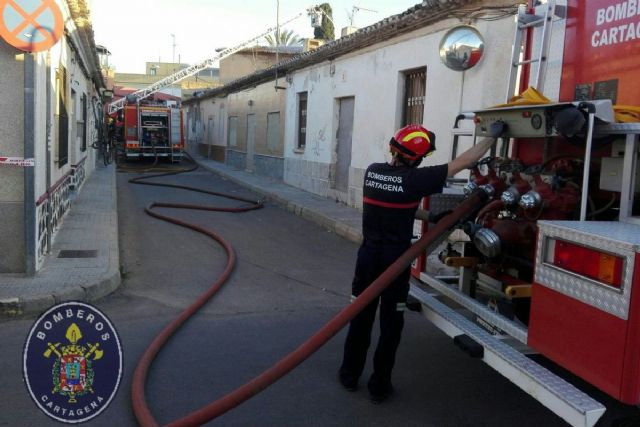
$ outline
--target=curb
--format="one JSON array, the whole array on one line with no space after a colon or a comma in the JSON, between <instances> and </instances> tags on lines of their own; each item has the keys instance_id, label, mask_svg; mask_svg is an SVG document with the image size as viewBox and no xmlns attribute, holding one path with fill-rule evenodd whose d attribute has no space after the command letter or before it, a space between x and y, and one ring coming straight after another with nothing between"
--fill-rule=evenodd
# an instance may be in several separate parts
<instances>
[{"instance_id":1,"label":"curb","mask_svg":"<svg viewBox=\"0 0 640 427\"><path fill-rule=\"evenodd\" d=\"M121 282L121 276L119 270L110 272L97 282L84 286L78 285L50 295L40 296L36 296L29 298L13 298L0 300L0 317L17 317L25 315L39 314L48 309L53 305L68 301L72 301L93 302L115 291L119 286Z\"/></svg>"},{"instance_id":2,"label":"curb","mask_svg":"<svg viewBox=\"0 0 640 427\"><path fill-rule=\"evenodd\" d=\"M85 284L79 284L43 295L34 295L26 298L20 297L0 299L0 318L13 318L27 315L40 314L54 305L67 301L94 302L112 293L120 286L122 279L119 267L120 263L118 232L117 192L116 181L116 173L115 168L111 176L111 188L113 196L113 227L109 234L116 237L109 245L109 267L107 272L96 276Z\"/></svg>"}]
</instances>

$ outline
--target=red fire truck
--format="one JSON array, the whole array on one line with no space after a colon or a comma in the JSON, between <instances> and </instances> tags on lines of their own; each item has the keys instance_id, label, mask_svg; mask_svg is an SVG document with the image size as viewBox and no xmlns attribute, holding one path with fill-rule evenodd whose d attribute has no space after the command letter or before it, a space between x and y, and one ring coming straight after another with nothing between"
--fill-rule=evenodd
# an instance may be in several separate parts
<instances>
[{"instance_id":1,"label":"red fire truck","mask_svg":"<svg viewBox=\"0 0 640 427\"><path fill-rule=\"evenodd\" d=\"M532 2L519 10L508 93L521 93L511 103L461 115L461 120L473 120L474 136L486 136L489 123L500 119L508 124L508 134L500 140L494 155L480 161L465 189L469 192L481 187L491 199L451 235L439 258L454 268L456 274L438 275L423 270L414 272L421 284L412 284L411 293L419 302L424 315L453 338L458 345L482 359L573 426L593 426L602 415L606 407L524 355L529 352L541 354L620 401L629 404L640 405L640 142L640 86L637 82L640 65L640 0L549 0L543 4ZM429 202L434 211L453 195L443 195L441 201L434 195ZM463 312L451 308L451 301L464 308Z\"/></svg>"},{"instance_id":2,"label":"red fire truck","mask_svg":"<svg viewBox=\"0 0 640 427\"><path fill-rule=\"evenodd\" d=\"M182 159L184 147L183 120L182 110L176 106L170 106L160 103L143 100L125 104L123 110L117 114L122 114L122 132L121 137L126 159L157 158L165 158L173 162L178 162Z\"/></svg>"}]
</instances>

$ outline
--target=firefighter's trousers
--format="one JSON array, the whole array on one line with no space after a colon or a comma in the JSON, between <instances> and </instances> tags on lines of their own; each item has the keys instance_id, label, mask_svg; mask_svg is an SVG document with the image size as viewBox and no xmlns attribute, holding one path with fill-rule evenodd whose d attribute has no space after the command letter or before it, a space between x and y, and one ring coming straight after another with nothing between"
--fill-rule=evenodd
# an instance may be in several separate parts
<instances>
[{"instance_id":1,"label":"firefighter's trousers","mask_svg":"<svg viewBox=\"0 0 640 427\"><path fill-rule=\"evenodd\" d=\"M410 268L408 267L382 292L381 296L373 301L351 321L344 348L344 357L340 372L341 377L352 378L355 382L361 376L365 364L377 307L380 301L380 336L374 356L374 371L368 384L370 390L383 390L391 385L391 372L394 365L396 352L399 344L404 323L404 314L409 288ZM357 297L376 279L402 254L409 248L410 244L386 245L369 243L365 241L361 246L358 252L355 274L352 285L352 298Z\"/></svg>"}]
</instances>

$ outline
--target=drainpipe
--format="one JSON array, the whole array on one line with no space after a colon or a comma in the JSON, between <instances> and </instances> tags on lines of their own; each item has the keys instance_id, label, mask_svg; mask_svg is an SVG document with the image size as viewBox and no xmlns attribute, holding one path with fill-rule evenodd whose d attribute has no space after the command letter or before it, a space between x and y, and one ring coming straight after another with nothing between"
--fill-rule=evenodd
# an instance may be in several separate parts
<instances>
[{"instance_id":1,"label":"drainpipe","mask_svg":"<svg viewBox=\"0 0 640 427\"><path fill-rule=\"evenodd\" d=\"M46 58L46 78L45 82L46 86L46 163L45 173L46 183L45 191L48 192L51 187L51 174L52 176L51 166L52 136L51 103L51 56L50 51L47 51ZM47 203L47 225L46 230L47 236L46 240L47 244L46 253L49 253L51 249L52 231L51 223L52 213L51 203Z\"/></svg>"},{"instance_id":2,"label":"drainpipe","mask_svg":"<svg viewBox=\"0 0 640 427\"><path fill-rule=\"evenodd\" d=\"M24 211L25 221L24 225L25 229L24 237L25 255L25 271L27 275L34 275L36 268L36 214L34 181L35 167L24 166ZM34 136L35 114L35 96L34 92L35 78L34 54L30 53L24 53L24 148L23 159L31 159L35 157L34 148L35 134Z\"/></svg>"},{"instance_id":3,"label":"drainpipe","mask_svg":"<svg viewBox=\"0 0 640 427\"><path fill-rule=\"evenodd\" d=\"M275 77L275 90L277 93L278 89L278 76L279 56L280 36L279 13L279 0L277 0L276 19L276 54Z\"/></svg>"}]
</instances>

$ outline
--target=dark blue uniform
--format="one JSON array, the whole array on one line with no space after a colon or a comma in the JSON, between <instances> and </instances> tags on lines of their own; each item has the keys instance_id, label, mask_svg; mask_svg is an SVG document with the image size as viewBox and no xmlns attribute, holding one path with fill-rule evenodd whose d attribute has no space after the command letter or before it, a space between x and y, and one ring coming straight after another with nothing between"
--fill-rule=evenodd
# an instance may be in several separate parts
<instances>
[{"instance_id":1,"label":"dark blue uniform","mask_svg":"<svg viewBox=\"0 0 640 427\"><path fill-rule=\"evenodd\" d=\"M423 197L441 192L446 180L448 169L447 165L419 168L403 166L393 166L386 163L374 163L368 167L365 173L363 191L363 242L358 252L355 274L352 285L352 300L357 297L411 245L415 213ZM382 396L390 391L392 370L404 323L403 315L409 290L410 268L407 268L377 298L352 320L345 344L343 362L339 372L343 385L352 384L354 387L364 368L377 306L380 299L380 336L374 357L374 372L369 381L368 386L372 396Z\"/></svg>"}]
</instances>

